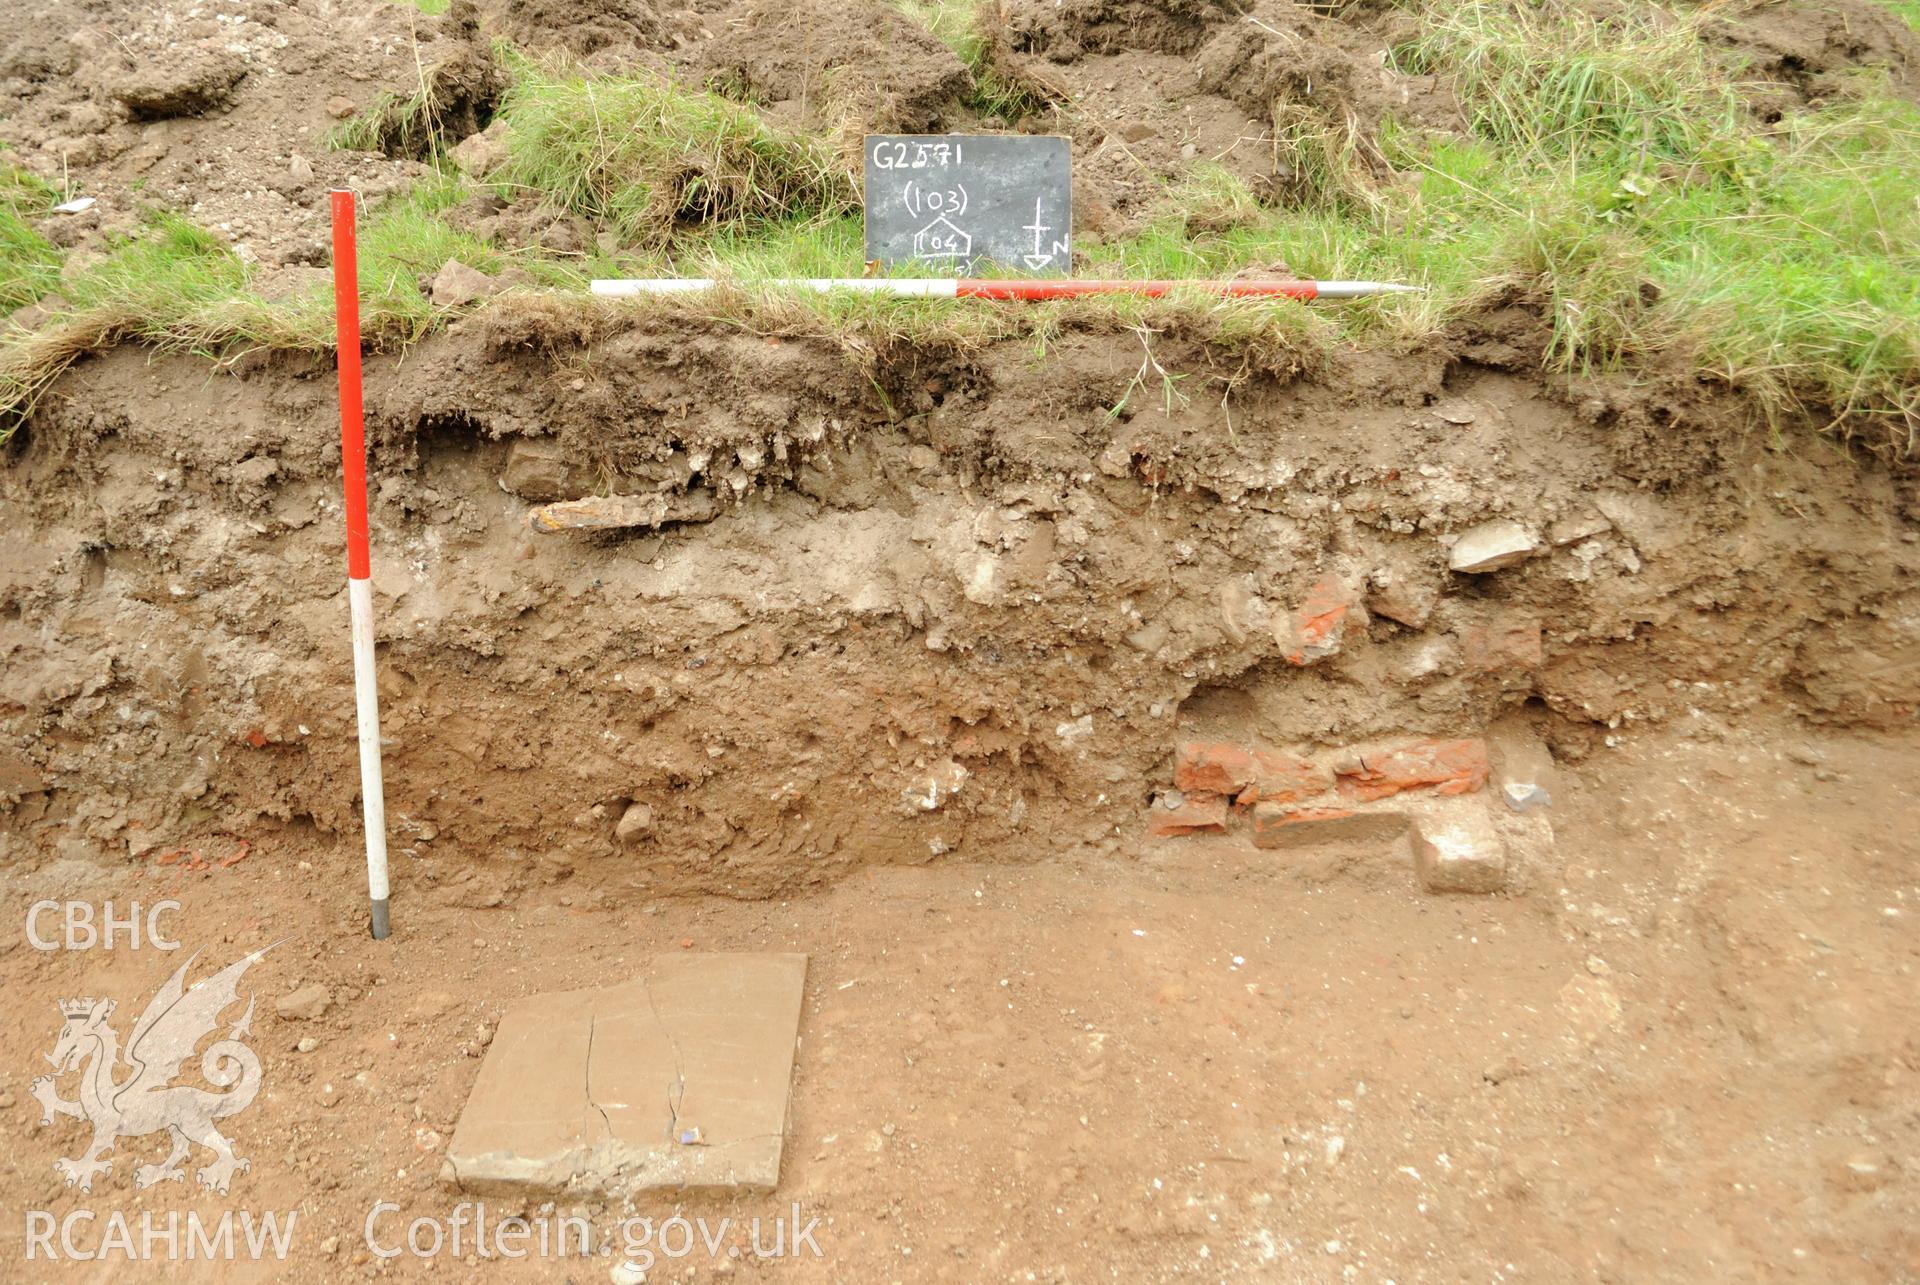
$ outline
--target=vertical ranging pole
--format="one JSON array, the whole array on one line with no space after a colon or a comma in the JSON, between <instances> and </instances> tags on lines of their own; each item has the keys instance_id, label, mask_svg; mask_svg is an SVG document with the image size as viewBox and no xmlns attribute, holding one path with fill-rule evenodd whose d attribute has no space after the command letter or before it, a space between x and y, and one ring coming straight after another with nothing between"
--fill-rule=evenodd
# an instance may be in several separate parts
<instances>
[{"instance_id":1,"label":"vertical ranging pole","mask_svg":"<svg viewBox=\"0 0 1920 1285\"><path fill-rule=\"evenodd\" d=\"M357 276L354 197L350 191L332 190L331 196L341 433L352 646L372 936L382 940L389 935L389 891L370 574L370 552Z\"/></svg>"}]
</instances>

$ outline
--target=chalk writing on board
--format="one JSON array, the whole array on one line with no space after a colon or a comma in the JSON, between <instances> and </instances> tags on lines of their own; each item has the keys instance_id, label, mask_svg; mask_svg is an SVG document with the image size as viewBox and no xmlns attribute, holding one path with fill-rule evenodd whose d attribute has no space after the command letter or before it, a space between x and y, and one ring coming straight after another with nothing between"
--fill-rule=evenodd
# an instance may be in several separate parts
<instances>
[{"instance_id":1,"label":"chalk writing on board","mask_svg":"<svg viewBox=\"0 0 1920 1285\"><path fill-rule=\"evenodd\" d=\"M955 184L950 187L923 188L917 181L910 181L902 192L901 200L908 213L917 217L927 212L944 212L956 216L965 216L969 203L969 196L964 184Z\"/></svg>"},{"instance_id":2,"label":"chalk writing on board","mask_svg":"<svg viewBox=\"0 0 1920 1285\"><path fill-rule=\"evenodd\" d=\"M924 260L933 260L953 258L967 258L971 256L972 235L941 215L914 234L913 257Z\"/></svg>"},{"instance_id":3,"label":"chalk writing on board","mask_svg":"<svg viewBox=\"0 0 1920 1285\"><path fill-rule=\"evenodd\" d=\"M984 260L1036 272L1061 272L1071 270L1072 195L1070 146L1065 138L1012 135L868 136L865 148L867 258L887 263L918 261L951 270L970 269Z\"/></svg>"},{"instance_id":4,"label":"chalk writing on board","mask_svg":"<svg viewBox=\"0 0 1920 1285\"><path fill-rule=\"evenodd\" d=\"M948 138L933 142L894 139L882 140L870 154L874 167L880 169L916 169L960 164L963 160L961 140Z\"/></svg>"},{"instance_id":5,"label":"chalk writing on board","mask_svg":"<svg viewBox=\"0 0 1920 1285\"><path fill-rule=\"evenodd\" d=\"M1054 230L1053 226L1043 222L1044 197L1035 197L1033 221L1023 229L1032 233L1032 250L1021 257L1027 267L1036 270L1052 265L1057 256L1070 255L1069 243L1064 239L1052 240L1048 248L1043 251L1043 238L1045 234Z\"/></svg>"}]
</instances>

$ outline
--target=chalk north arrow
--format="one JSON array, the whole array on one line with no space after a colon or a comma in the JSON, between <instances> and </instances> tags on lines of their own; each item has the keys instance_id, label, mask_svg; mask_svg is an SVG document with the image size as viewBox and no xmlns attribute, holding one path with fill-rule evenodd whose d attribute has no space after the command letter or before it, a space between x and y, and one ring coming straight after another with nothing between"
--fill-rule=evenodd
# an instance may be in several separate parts
<instances>
[{"instance_id":1,"label":"chalk north arrow","mask_svg":"<svg viewBox=\"0 0 1920 1285\"><path fill-rule=\"evenodd\" d=\"M1028 254L1023 256L1023 260L1030 269L1038 269L1052 262L1054 256L1050 254L1044 255Z\"/></svg>"}]
</instances>

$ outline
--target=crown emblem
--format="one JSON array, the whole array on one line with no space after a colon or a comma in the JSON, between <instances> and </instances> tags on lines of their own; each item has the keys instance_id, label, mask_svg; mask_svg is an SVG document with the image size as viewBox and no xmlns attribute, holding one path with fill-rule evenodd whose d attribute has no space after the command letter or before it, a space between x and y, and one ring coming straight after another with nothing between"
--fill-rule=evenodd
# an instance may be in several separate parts
<instances>
[{"instance_id":1,"label":"crown emblem","mask_svg":"<svg viewBox=\"0 0 1920 1285\"><path fill-rule=\"evenodd\" d=\"M95 1002L89 998L62 1000L59 1006L62 1013L66 1018L84 1017L89 1015Z\"/></svg>"}]
</instances>

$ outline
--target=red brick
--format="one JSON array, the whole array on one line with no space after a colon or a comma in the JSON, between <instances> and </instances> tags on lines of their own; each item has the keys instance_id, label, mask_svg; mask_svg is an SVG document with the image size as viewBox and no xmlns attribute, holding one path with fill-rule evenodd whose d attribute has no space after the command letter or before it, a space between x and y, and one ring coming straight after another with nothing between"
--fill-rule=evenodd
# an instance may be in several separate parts
<instances>
[{"instance_id":1,"label":"red brick","mask_svg":"<svg viewBox=\"0 0 1920 1285\"><path fill-rule=\"evenodd\" d=\"M1325 792L1333 784L1330 772L1297 755L1278 750L1257 750L1252 755L1255 772L1253 779L1237 797L1236 802L1243 806L1263 801L1290 803L1303 802Z\"/></svg>"},{"instance_id":2,"label":"red brick","mask_svg":"<svg viewBox=\"0 0 1920 1285\"><path fill-rule=\"evenodd\" d=\"M1291 808L1272 803L1261 803L1253 811L1252 839L1255 846L1267 849L1280 849L1330 843L1385 839L1393 837L1405 829L1408 823L1405 817L1397 813L1361 812L1338 807Z\"/></svg>"},{"instance_id":3,"label":"red brick","mask_svg":"<svg viewBox=\"0 0 1920 1285\"><path fill-rule=\"evenodd\" d=\"M1357 767L1339 769L1337 785L1342 796L1363 801L1385 798L1407 790L1434 788L1439 795L1457 795L1483 789L1491 769L1485 741L1473 738L1453 740L1425 740L1363 757Z\"/></svg>"},{"instance_id":4,"label":"red brick","mask_svg":"<svg viewBox=\"0 0 1920 1285\"><path fill-rule=\"evenodd\" d=\"M1228 814L1228 799L1219 795L1196 794L1187 796L1181 806L1171 809L1155 804L1150 810L1148 833L1156 837L1173 837L1200 831L1225 831Z\"/></svg>"},{"instance_id":5,"label":"red brick","mask_svg":"<svg viewBox=\"0 0 1920 1285\"><path fill-rule=\"evenodd\" d=\"M1177 745L1173 778L1175 787L1183 792L1194 791L1233 796L1252 783L1257 775L1254 757L1245 750L1229 743L1193 741Z\"/></svg>"},{"instance_id":6,"label":"red brick","mask_svg":"<svg viewBox=\"0 0 1920 1285\"><path fill-rule=\"evenodd\" d=\"M1232 796L1242 806L1265 800L1298 803L1323 792L1332 785L1330 774L1302 757L1281 750L1247 750L1227 742L1185 742L1176 747L1174 785L1180 790Z\"/></svg>"},{"instance_id":7,"label":"red brick","mask_svg":"<svg viewBox=\"0 0 1920 1285\"><path fill-rule=\"evenodd\" d=\"M1485 673L1538 670L1545 663L1541 624L1537 618L1523 615L1506 615L1466 626L1458 634L1464 660L1470 669Z\"/></svg>"},{"instance_id":8,"label":"red brick","mask_svg":"<svg viewBox=\"0 0 1920 1285\"><path fill-rule=\"evenodd\" d=\"M1357 603L1352 587L1333 577L1323 577L1312 586L1304 599L1288 620L1282 641L1284 658L1293 665L1305 665L1334 654L1338 649L1347 617Z\"/></svg>"}]
</instances>

